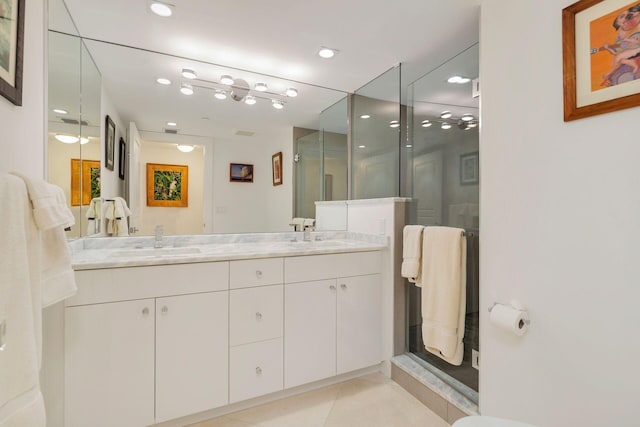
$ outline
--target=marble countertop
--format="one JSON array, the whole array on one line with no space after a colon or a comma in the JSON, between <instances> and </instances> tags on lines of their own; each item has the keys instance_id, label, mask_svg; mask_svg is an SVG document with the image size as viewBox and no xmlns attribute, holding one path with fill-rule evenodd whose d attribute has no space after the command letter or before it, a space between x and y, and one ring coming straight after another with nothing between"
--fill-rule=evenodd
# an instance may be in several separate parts
<instances>
[{"instance_id":1,"label":"marble countertop","mask_svg":"<svg viewBox=\"0 0 640 427\"><path fill-rule=\"evenodd\" d=\"M162 248L154 248L155 237L83 238L70 243L72 254L72 265L75 270L82 270L153 265L178 264L258 258L301 256L308 255L382 250L388 247L388 239L384 236L344 232L311 232L311 241L303 241L303 233L262 233L174 236L165 236L162 241Z\"/></svg>"}]
</instances>

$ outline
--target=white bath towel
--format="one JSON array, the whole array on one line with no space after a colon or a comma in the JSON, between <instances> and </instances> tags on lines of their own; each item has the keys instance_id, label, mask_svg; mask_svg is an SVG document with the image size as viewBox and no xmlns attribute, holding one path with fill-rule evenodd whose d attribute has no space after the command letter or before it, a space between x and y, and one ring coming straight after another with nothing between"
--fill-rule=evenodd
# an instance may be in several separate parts
<instances>
[{"instance_id":1,"label":"white bath towel","mask_svg":"<svg viewBox=\"0 0 640 427\"><path fill-rule=\"evenodd\" d=\"M423 233L423 246L421 279L422 295L421 299L423 324L422 329L423 341L427 350L454 365L461 365L464 349L463 342L465 322L466 290L466 240L463 229L446 227L426 227Z\"/></svg>"},{"instance_id":2,"label":"white bath towel","mask_svg":"<svg viewBox=\"0 0 640 427\"><path fill-rule=\"evenodd\" d=\"M34 218L37 225L40 230L47 230L52 228L61 226L64 228L70 227L76 222L66 202L64 191L59 187L48 183L40 179L36 179L25 176L18 173L12 172L12 174L21 178L27 186L28 194L32 204Z\"/></svg>"},{"instance_id":3,"label":"white bath towel","mask_svg":"<svg viewBox=\"0 0 640 427\"><path fill-rule=\"evenodd\" d=\"M408 278L409 282L414 283L420 286L419 282L422 247L422 237L424 226L420 225L406 225L403 230L403 260L401 268L401 273L402 277Z\"/></svg>"},{"instance_id":4,"label":"white bath towel","mask_svg":"<svg viewBox=\"0 0 640 427\"><path fill-rule=\"evenodd\" d=\"M16 176L0 173L0 219L0 299L0 324L4 324L4 333L0 334L1 343L4 347L0 354L0 427L45 427L44 404L39 385L39 375L41 348L41 253L39 244L40 234L35 222L30 201L24 181Z\"/></svg>"}]
</instances>

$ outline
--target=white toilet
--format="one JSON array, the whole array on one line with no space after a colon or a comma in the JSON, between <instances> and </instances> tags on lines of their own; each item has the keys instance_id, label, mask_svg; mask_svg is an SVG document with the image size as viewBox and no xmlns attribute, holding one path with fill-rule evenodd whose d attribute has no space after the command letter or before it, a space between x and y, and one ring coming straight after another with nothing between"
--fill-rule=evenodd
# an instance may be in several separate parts
<instances>
[{"instance_id":1,"label":"white toilet","mask_svg":"<svg viewBox=\"0 0 640 427\"><path fill-rule=\"evenodd\" d=\"M460 419L453 424L452 427L535 427L533 425L511 420L497 418L493 417L483 416L469 416Z\"/></svg>"}]
</instances>

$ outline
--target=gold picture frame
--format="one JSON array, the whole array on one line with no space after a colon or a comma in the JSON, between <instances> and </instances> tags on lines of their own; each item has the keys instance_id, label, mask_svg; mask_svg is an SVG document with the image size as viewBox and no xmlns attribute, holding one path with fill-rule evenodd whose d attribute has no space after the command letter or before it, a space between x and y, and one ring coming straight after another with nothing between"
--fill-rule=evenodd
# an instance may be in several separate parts
<instances>
[{"instance_id":1,"label":"gold picture frame","mask_svg":"<svg viewBox=\"0 0 640 427\"><path fill-rule=\"evenodd\" d=\"M88 206L94 197L100 197L100 176L101 166L99 160L89 160L71 159L71 206Z\"/></svg>"},{"instance_id":2,"label":"gold picture frame","mask_svg":"<svg viewBox=\"0 0 640 427\"><path fill-rule=\"evenodd\" d=\"M156 207L188 207L188 165L178 165L147 163L146 168L147 196L147 206Z\"/></svg>"},{"instance_id":3,"label":"gold picture frame","mask_svg":"<svg viewBox=\"0 0 640 427\"><path fill-rule=\"evenodd\" d=\"M272 156L272 180L273 186L277 186L283 184L282 175L282 152L278 152Z\"/></svg>"},{"instance_id":4,"label":"gold picture frame","mask_svg":"<svg viewBox=\"0 0 640 427\"><path fill-rule=\"evenodd\" d=\"M562 20L564 107L564 120L569 121L620 110L640 105L640 45L631 42L628 38L637 38L640 43L640 4L636 1L623 4L620 0L581 0L563 9ZM634 64L639 67L634 71Z\"/></svg>"}]
</instances>

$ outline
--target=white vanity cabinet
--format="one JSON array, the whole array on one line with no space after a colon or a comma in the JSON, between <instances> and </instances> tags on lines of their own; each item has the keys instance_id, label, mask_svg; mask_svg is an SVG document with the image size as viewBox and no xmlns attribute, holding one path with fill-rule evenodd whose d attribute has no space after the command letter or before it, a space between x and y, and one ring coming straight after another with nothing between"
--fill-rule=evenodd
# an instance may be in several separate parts
<instances>
[{"instance_id":1,"label":"white vanity cabinet","mask_svg":"<svg viewBox=\"0 0 640 427\"><path fill-rule=\"evenodd\" d=\"M65 303L65 425L69 427L104 426L139 427L226 405L228 400L228 262L141 267L77 271L78 294Z\"/></svg>"},{"instance_id":2,"label":"white vanity cabinet","mask_svg":"<svg viewBox=\"0 0 640 427\"><path fill-rule=\"evenodd\" d=\"M336 254L285 258L285 322L284 332L285 338L284 353L285 375L284 386L288 388L373 365L382 361L380 256L380 252L362 252L358 253Z\"/></svg>"}]
</instances>

